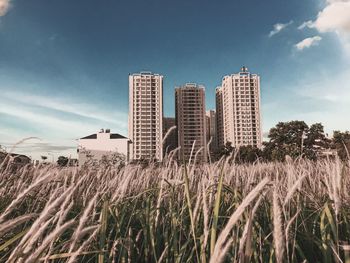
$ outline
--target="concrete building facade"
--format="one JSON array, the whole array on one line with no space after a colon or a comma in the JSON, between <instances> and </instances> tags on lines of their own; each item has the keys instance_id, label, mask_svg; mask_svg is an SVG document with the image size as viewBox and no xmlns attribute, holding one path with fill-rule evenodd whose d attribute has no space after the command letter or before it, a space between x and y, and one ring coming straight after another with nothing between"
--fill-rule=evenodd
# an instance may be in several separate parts
<instances>
[{"instance_id":1,"label":"concrete building facade","mask_svg":"<svg viewBox=\"0 0 350 263\"><path fill-rule=\"evenodd\" d=\"M223 96L222 87L220 86L218 87L217 87L215 91L216 93L216 117L217 137L217 144L219 149L221 149L224 145L224 137L223 118Z\"/></svg>"},{"instance_id":2,"label":"concrete building facade","mask_svg":"<svg viewBox=\"0 0 350 263\"><path fill-rule=\"evenodd\" d=\"M181 160L190 161L191 151L193 158L198 151L196 161L203 162L207 161L206 136L206 126L205 103L205 90L204 86L199 85L192 83L188 83L183 86L175 88L175 104L176 110L175 115L178 133L178 146L180 146L179 155L180 162ZM193 153L192 151L193 143L194 144Z\"/></svg>"},{"instance_id":3,"label":"concrete building facade","mask_svg":"<svg viewBox=\"0 0 350 263\"><path fill-rule=\"evenodd\" d=\"M217 129L216 118L216 111L214 110L210 110L206 111L206 138L208 144L210 141L209 149L212 154L218 150Z\"/></svg>"},{"instance_id":4,"label":"concrete building facade","mask_svg":"<svg viewBox=\"0 0 350 263\"><path fill-rule=\"evenodd\" d=\"M129 137L133 142L132 146L131 157L132 160L139 160L143 159L150 160L156 160L161 161L163 157L163 146L162 146L163 130L163 76L158 74L154 74L150 72L143 72L135 74L129 75Z\"/></svg>"},{"instance_id":5,"label":"concrete building facade","mask_svg":"<svg viewBox=\"0 0 350 263\"><path fill-rule=\"evenodd\" d=\"M177 148L177 130L176 128L170 131L169 130L173 127L176 126L175 119L176 118L170 117L164 117L163 120L163 154L169 153L173 150Z\"/></svg>"},{"instance_id":6,"label":"concrete building facade","mask_svg":"<svg viewBox=\"0 0 350 263\"><path fill-rule=\"evenodd\" d=\"M260 77L256 74L251 74L246 67L242 67L241 72L223 77L222 86L217 93L217 102L218 100L218 93L222 93L222 108L218 104L216 105L222 109L223 131L223 143L231 142L234 147L250 145L261 148L262 144L261 116L260 93Z\"/></svg>"},{"instance_id":7,"label":"concrete building facade","mask_svg":"<svg viewBox=\"0 0 350 263\"><path fill-rule=\"evenodd\" d=\"M129 162L130 155L131 141L127 138L119 134L115 133L110 133L109 129L104 130L102 128L101 131L97 133L78 139L78 152L79 166L83 165L86 161L90 160L99 161L105 156L107 157L117 153L122 155L125 162Z\"/></svg>"}]
</instances>

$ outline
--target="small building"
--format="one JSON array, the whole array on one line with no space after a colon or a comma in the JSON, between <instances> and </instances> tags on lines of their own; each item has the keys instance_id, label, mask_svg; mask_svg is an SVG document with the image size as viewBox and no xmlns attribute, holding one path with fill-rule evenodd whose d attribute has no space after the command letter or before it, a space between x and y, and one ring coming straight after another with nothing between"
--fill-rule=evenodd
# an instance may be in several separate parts
<instances>
[{"instance_id":1,"label":"small building","mask_svg":"<svg viewBox=\"0 0 350 263\"><path fill-rule=\"evenodd\" d=\"M117 153L122 155L125 162L129 162L130 154L130 148L131 142L128 138L116 133L111 133L109 129L103 130L102 128L101 131L97 133L89 135L85 137L79 139L78 146L78 160L79 166L83 165L88 160L100 161L104 156L107 157Z\"/></svg>"}]
</instances>

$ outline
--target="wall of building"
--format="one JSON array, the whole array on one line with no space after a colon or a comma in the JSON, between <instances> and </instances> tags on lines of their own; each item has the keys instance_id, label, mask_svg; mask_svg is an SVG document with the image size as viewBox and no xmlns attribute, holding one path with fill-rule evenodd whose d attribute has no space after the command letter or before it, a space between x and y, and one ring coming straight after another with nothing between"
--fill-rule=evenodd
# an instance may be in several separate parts
<instances>
[{"instance_id":1,"label":"wall of building","mask_svg":"<svg viewBox=\"0 0 350 263\"><path fill-rule=\"evenodd\" d=\"M163 157L163 148L162 144L163 132L163 76L146 72L140 72L142 73L134 74L129 76L129 137L133 143L132 153L131 157L133 160L148 159L156 159L161 161Z\"/></svg>"},{"instance_id":2,"label":"wall of building","mask_svg":"<svg viewBox=\"0 0 350 263\"><path fill-rule=\"evenodd\" d=\"M176 126L175 119L175 118L168 117L164 117L163 120L163 154L169 153L173 150L177 148L177 129L173 129L167 136L165 139L165 137L167 133L172 127Z\"/></svg>"},{"instance_id":3,"label":"wall of building","mask_svg":"<svg viewBox=\"0 0 350 263\"><path fill-rule=\"evenodd\" d=\"M222 88L221 86L216 88L216 117L217 137L217 141L218 147L219 149L223 147L224 145L224 137L223 118L223 95Z\"/></svg>"},{"instance_id":4,"label":"wall of building","mask_svg":"<svg viewBox=\"0 0 350 263\"><path fill-rule=\"evenodd\" d=\"M178 146L181 146L179 156L180 160L189 161L194 141L195 143L193 150L193 157L201 149L197 156L197 161L207 161L206 132L205 102L205 88L196 84L187 84L181 87L177 87L175 90L176 120L178 132Z\"/></svg>"},{"instance_id":5,"label":"wall of building","mask_svg":"<svg viewBox=\"0 0 350 263\"><path fill-rule=\"evenodd\" d=\"M249 73L247 68L243 67L240 73L230 75L224 77L222 83L223 125L224 143L231 142L233 146L237 147L245 145L252 145L260 148L262 144L261 115L260 102L260 79L258 75Z\"/></svg>"},{"instance_id":6,"label":"wall of building","mask_svg":"<svg viewBox=\"0 0 350 263\"><path fill-rule=\"evenodd\" d=\"M207 143L209 143L210 141L209 149L211 153L217 152L218 148L217 128L216 118L216 114L215 110L208 110L206 113L206 127Z\"/></svg>"},{"instance_id":7,"label":"wall of building","mask_svg":"<svg viewBox=\"0 0 350 263\"><path fill-rule=\"evenodd\" d=\"M79 165L85 164L83 163L90 158L97 160L101 159L103 155L110 155L114 153L119 153L125 155L125 161L127 162L129 161L131 144L129 138L110 139L110 133L97 133L97 139L79 139L78 145L78 149Z\"/></svg>"}]
</instances>

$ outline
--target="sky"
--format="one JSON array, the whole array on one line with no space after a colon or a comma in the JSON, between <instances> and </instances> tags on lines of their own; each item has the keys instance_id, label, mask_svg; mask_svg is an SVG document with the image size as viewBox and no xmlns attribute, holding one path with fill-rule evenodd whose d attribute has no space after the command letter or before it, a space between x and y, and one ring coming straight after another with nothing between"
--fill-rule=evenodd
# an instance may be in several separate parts
<instances>
[{"instance_id":1,"label":"sky","mask_svg":"<svg viewBox=\"0 0 350 263\"><path fill-rule=\"evenodd\" d=\"M27 154L35 159L45 155L54 159L61 155L76 157L77 139L96 132L101 128L110 128L112 132L127 135L128 97L128 74L143 71L150 71L164 75L164 116L174 116L174 87L191 81L206 86L206 109L215 109L215 87L221 84L223 76L238 72L243 65L261 77L261 98L264 135L280 121L303 120L309 124L321 122L330 135L334 130L350 131L350 0L287 0L216 0L146 0L0 0L0 145L10 151L13 144L28 137L36 137L20 143L13 151Z\"/></svg>"}]
</instances>

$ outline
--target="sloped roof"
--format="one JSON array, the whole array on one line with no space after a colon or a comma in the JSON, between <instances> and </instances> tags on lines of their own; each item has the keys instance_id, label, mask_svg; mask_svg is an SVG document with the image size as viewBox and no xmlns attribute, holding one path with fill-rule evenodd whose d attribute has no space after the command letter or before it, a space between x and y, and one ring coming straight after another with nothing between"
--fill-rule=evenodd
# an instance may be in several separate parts
<instances>
[{"instance_id":1,"label":"sloped roof","mask_svg":"<svg viewBox=\"0 0 350 263\"><path fill-rule=\"evenodd\" d=\"M126 139L128 138L124 136L116 133L111 133L110 135L110 139ZM91 135L81 138L79 139L97 139L97 134L91 134Z\"/></svg>"},{"instance_id":2,"label":"sloped roof","mask_svg":"<svg viewBox=\"0 0 350 263\"><path fill-rule=\"evenodd\" d=\"M97 134L91 134L91 135L81 138L79 139L97 139Z\"/></svg>"},{"instance_id":3,"label":"sloped roof","mask_svg":"<svg viewBox=\"0 0 350 263\"><path fill-rule=\"evenodd\" d=\"M121 135L116 133L112 133L114 134L110 134L110 139L127 139L127 137Z\"/></svg>"}]
</instances>

